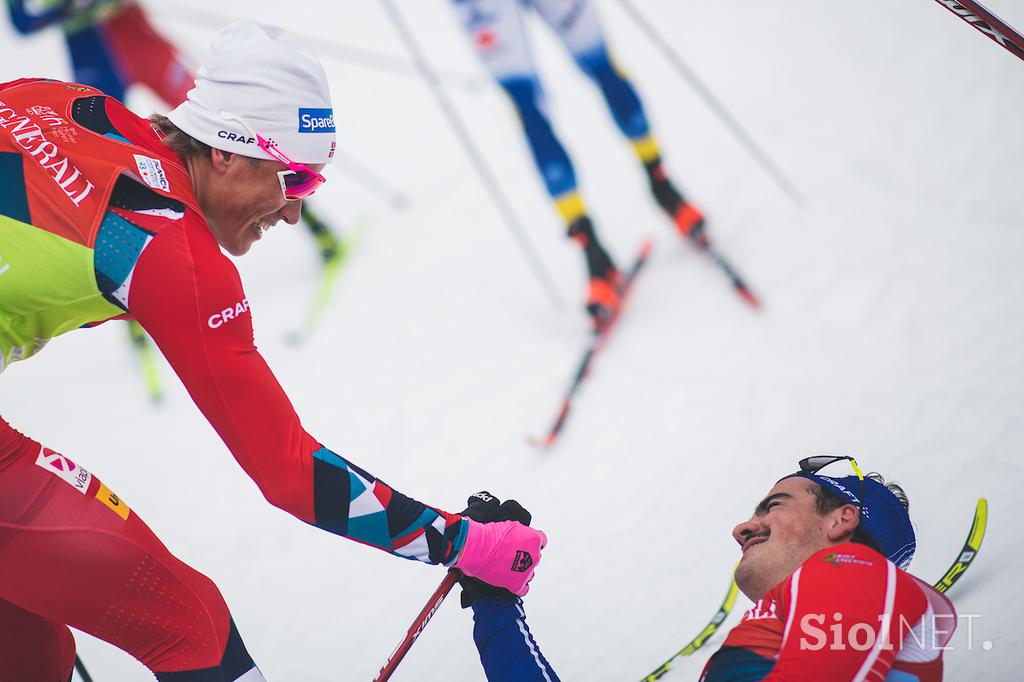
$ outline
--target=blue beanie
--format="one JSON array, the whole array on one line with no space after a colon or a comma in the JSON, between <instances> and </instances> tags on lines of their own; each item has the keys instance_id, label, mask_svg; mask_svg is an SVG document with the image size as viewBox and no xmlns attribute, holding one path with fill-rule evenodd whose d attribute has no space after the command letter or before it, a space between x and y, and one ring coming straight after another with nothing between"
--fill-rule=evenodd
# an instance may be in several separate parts
<instances>
[{"instance_id":1,"label":"blue beanie","mask_svg":"<svg viewBox=\"0 0 1024 682\"><path fill-rule=\"evenodd\" d=\"M907 510L896 496L882 484L870 478L863 479L864 500L858 499L861 489L861 479L854 475L837 478L816 474L797 473L786 477L799 476L810 480L860 508L860 525L881 548L883 553L902 570L908 567L916 551L916 536Z\"/></svg>"}]
</instances>

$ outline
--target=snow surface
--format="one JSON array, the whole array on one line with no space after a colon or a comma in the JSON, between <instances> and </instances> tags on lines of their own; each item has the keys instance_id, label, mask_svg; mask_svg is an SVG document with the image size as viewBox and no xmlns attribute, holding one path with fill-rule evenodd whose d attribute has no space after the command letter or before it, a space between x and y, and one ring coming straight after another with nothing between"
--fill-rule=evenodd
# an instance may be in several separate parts
<instances>
[{"instance_id":1,"label":"snow surface","mask_svg":"<svg viewBox=\"0 0 1024 682\"><path fill-rule=\"evenodd\" d=\"M988 497L991 516L984 549L952 596L962 614L974 614L971 642L962 627L946 657L949 680L1019 680L1022 547L1009 532L1022 481L1023 381L1024 64L929 0L886 2L635 0L808 197L801 209L785 198L612 0L602 4L610 39L643 94L673 173L709 214L711 234L765 299L760 315L743 307L713 265L678 240L648 198L641 173L593 90L539 22L534 43L561 136L569 146L600 233L622 261L647 234L657 236L656 250L619 331L596 366L557 449L538 453L523 438L546 428L584 340L582 259L564 238L527 155L510 106L494 87L450 92L570 304L557 311L543 297L425 86L413 78L374 71L320 50L332 80L341 146L412 196L412 210L393 213L337 167L314 205L338 225L369 219L371 229L346 269L321 333L298 351L284 342L315 287L317 260L305 231L278 226L239 266L253 307L259 344L312 434L404 492L455 511L478 488L524 501L551 540L527 601L530 625L563 680L638 680L691 638L715 611L738 553L728 532L800 457L821 452L856 453L862 465L906 484L920 538L914 573L936 580L960 550L977 497ZM316 531L265 504L167 369L168 399L160 409L147 404L122 325L113 324L53 342L40 359L12 366L4 375L0 415L94 471L155 529L172 551L216 580L267 680L371 680L443 573ZM216 11L281 24L322 42L402 53L402 46L377 3L357 1L290 3L223 1ZM398 670L394 680L482 680L471 638L471 617L450 599ZM434 63L486 82L445 1L400 1ZM70 76L58 31L23 40L3 27L0 80L25 75ZM98 682L152 679L137 661L83 634L79 650ZM159 27L199 55L217 27L167 2L153 10ZM694 679L721 636L666 679ZM1024 26L1024 1L988 0L993 10ZM140 111L156 105L145 92L129 98Z\"/></svg>"}]
</instances>

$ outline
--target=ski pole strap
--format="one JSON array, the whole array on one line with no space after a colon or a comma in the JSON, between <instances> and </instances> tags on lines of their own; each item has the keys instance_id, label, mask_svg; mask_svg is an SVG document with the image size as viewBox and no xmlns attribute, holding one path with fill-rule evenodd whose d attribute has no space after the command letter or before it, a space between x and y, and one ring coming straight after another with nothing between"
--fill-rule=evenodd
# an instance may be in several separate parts
<instances>
[{"instance_id":1,"label":"ski pole strap","mask_svg":"<svg viewBox=\"0 0 1024 682\"><path fill-rule=\"evenodd\" d=\"M449 569L444 579L424 606L408 630L404 638L389 658L373 682L385 682L389 679L446 597L460 577L460 572L455 569Z\"/></svg>"}]
</instances>

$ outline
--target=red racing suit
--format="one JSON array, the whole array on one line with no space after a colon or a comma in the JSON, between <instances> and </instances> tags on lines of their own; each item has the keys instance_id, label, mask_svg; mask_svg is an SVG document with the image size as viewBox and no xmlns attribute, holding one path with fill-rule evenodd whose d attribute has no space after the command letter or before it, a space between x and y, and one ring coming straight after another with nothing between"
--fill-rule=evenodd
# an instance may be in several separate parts
<instances>
[{"instance_id":1,"label":"red racing suit","mask_svg":"<svg viewBox=\"0 0 1024 682\"><path fill-rule=\"evenodd\" d=\"M707 664L700 682L728 682L760 680L764 682L896 682L942 682L942 652L956 628L956 613L948 599L930 586L889 562L884 556L862 544L848 543L820 550L748 610Z\"/></svg>"},{"instance_id":2,"label":"red racing suit","mask_svg":"<svg viewBox=\"0 0 1024 682\"><path fill-rule=\"evenodd\" d=\"M0 369L38 352L52 336L112 319L135 318L152 337L204 415L269 502L309 524L409 559L450 566L457 558L468 532L467 520L408 498L327 448L304 430L289 400L254 344L251 312L236 269L222 253L201 212L184 165L163 143L151 124L91 87L29 78L0 86ZM37 614L56 627L57 639L46 643L53 650L65 650L63 624L71 624L124 647L158 673L222 666L234 628L215 586L169 554L147 527L86 469L16 432L0 418L0 662L4 659L3 633L15 627L4 613ZM140 560L138 553L160 566L156 580L171 594L181 594L209 619L208 636L182 637L180 617L151 599L138 614L143 623L159 622L151 638L141 636L138 622L100 623L109 604L123 602ZM95 535L124 541L90 545L91 552L107 552L86 561L81 553L60 551ZM36 586L50 577L64 589L39 592ZM105 571L102 581L89 580L88 572ZM69 570L80 559L80 571Z\"/></svg>"}]
</instances>

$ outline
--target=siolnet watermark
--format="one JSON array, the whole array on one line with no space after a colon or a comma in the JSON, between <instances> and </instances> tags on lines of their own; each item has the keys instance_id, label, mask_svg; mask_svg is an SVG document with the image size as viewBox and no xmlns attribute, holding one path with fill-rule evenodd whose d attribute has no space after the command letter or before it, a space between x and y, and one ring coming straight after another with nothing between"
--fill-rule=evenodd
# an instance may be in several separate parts
<instances>
[{"instance_id":1,"label":"siolnet watermark","mask_svg":"<svg viewBox=\"0 0 1024 682\"><path fill-rule=\"evenodd\" d=\"M843 613L835 612L829 615L822 613L810 613L803 616L799 623L801 635L799 645L801 650L818 651L825 649L832 651L868 651L875 648L882 650L900 650L913 649L929 652L960 650L973 651L979 649L989 652L993 647L992 641L979 637L975 630L975 621L982 618L981 614L931 614L913 624L900 615L898 622L894 623L890 615L881 615L874 624L862 621L845 623Z\"/></svg>"}]
</instances>

